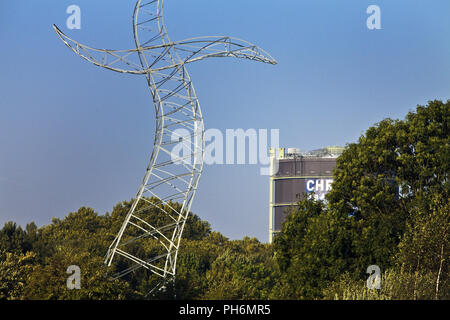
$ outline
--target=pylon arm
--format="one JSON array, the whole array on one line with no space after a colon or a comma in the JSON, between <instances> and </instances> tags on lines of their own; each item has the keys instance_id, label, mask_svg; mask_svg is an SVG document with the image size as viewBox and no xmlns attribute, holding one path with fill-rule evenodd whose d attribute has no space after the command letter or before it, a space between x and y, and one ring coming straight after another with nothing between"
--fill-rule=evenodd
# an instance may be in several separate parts
<instances>
[{"instance_id":1,"label":"pylon arm","mask_svg":"<svg viewBox=\"0 0 450 320\"><path fill-rule=\"evenodd\" d=\"M244 59L271 64L277 64L276 60L263 50L252 44L240 39L228 37L201 37L183 40L166 44L127 50L120 50L98 49L84 45L72 39L66 35L55 25L52 26L60 38L71 50L84 59L96 65L116 72L132 74L145 74L167 70L181 65L198 61L212 57L231 57ZM175 49L179 56L178 62L169 64L167 54L171 48ZM143 70L140 60L139 53L149 60L151 59L154 63L147 68ZM157 66L161 62L164 66Z\"/></svg>"},{"instance_id":2,"label":"pylon arm","mask_svg":"<svg viewBox=\"0 0 450 320\"><path fill-rule=\"evenodd\" d=\"M185 63L189 63L205 59L211 57L231 57L245 59L270 64L274 65L278 62L266 52L257 46L241 39L225 36L211 36L207 37L197 37L175 42L170 44L148 47L153 50L170 45L174 46L181 60Z\"/></svg>"},{"instance_id":3,"label":"pylon arm","mask_svg":"<svg viewBox=\"0 0 450 320\"><path fill-rule=\"evenodd\" d=\"M142 67L139 61L138 49L124 50L119 50L97 49L82 44L72 39L66 35L54 24L53 28L57 34L64 43L67 46L75 53L84 59L96 65L116 72L134 74L145 74L148 72L142 69Z\"/></svg>"}]
</instances>

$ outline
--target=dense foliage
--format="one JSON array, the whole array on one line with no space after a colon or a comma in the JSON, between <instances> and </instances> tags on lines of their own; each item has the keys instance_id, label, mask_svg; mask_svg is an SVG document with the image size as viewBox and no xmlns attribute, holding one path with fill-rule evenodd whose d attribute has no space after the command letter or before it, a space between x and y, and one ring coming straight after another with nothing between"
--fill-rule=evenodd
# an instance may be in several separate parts
<instances>
[{"instance_id":1,"label":"dense foliage","mask_svg":"<svg viewBox=\"0 0 450 320\"><path fill-rule=\"evenodd\" d=\"M450 299L450 291L448 261L450 256L449 235L450 216L448 200L449 191L448 178L450 159L449 132L450 102L432 101L426 107L418 106L416 112L410 112L403 121L386 119L367 130L357 143L348 144L342 155L338 158L334 176L333 188L327 196L327 205L308 200L300 201L298 208L291 213L284 225L283 233L275 240L274 247L287 289L286 298L367 298L375 297L396 299L437 298ZM367 290L364 279L368 278L367 267L377 265L385 274L382 290Z\"/></svg>"},{"instance_id":2,"label":"dense foliage","mask_svg":"<svg viewBox=\"0 0 450 320\"><path fill-rule=\"evenodd\" d=\"M209 224L193 213L189 217L179 253L175 286L155 296L146 296L156 279L144 271L132 273L122 280L110 280L106 275L112 272L103 265L104 256L111 241L119 229L132 201L119 202L110 214L100 215L90 208L83 207L61 219L53 219L51 224L39 228L32 222L23 229L12 222L7 222L0 231L0 299L135 299L158 298L197 299L450 299L450 283L448 262L450 257L450 224L448 175L450 154L448 125L450 116L450 102L432 101L425 107L420 106L403 120L386 119L370 128L356 143L349 144L338 160L332 191L328 194L326 202L316 201L310 196L299 202L289 215L273 245L260 243L257 239L230 240L218 232L212 231ZM378 265L382 272L382 289L368 289L366 285L366 270L369 265ZM77 265L81 270L81 289L67 290L67 267ZM151 241L147 241L135 249L150 253L156 245ZM158 211L147 212L154 219L159 219Z\"/></svg>"}]
</instances>

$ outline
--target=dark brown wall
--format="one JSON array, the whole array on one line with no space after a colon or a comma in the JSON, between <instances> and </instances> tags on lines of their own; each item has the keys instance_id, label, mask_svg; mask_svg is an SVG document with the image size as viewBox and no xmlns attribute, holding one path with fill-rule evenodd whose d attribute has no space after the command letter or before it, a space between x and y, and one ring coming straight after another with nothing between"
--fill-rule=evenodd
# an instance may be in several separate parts
<instances>
[{"instance_id":1,"label":"dark brown wall","mask_svg":"<svg viewBox=\"0 0 450 320\"><path fill-rule=\"evenodd\" d=\"M336 158L299 158L297 159L287 159L279 160L279 168L278 172L275 176L274 187L274 205L294 203L300 198L301 200L306 189L306 182L309 177L315 177L322 179L332 178L332 171L336 165ZM281 225L285 220L287 215L286 211L289 211L292 206L275 206L274 211L274 231L281 231ZM294 178L287 178L289 177L296 177ZM284 178L282 179L275 179L277 178Z\"/></svg>"},{"instance_id":2,"label":"dark brown wall","mask_svg":"<svg viewBox=\"0 0 450 320\"><path fill-rule=\"evenodd\" d=\"M274 188L275 198L275 204L282 204L296 202L298 199L298 197L302 198L304 191L305 193L305 189L306 179L284 179L282 180L275 180L274 184L275 184Z\"/></svg>"},{"instance_id":3,"label":"dark brown wall","mask_svg":"<svg viewBox=\"0 0 450 320\"><path fill-rule=\"evenodd\" d=\"M286 219L286 217L292 208L292 206L283 206L279 207L275 207L274 210L274 231L276 231L276 232L281 230L282 224Z\"/></svg>"},{"instance_id":4,"label":"dark brown wall","mask_svg":"<svg viewBox=\"0 0 450 320\"><path fill-rule=\"evenodd\" d=\"M278 177L295 176L309 175L307 176L332 176L332 171L336 165L336 158L300 158L298 159L287 159L279 160L279 168L278 173L274 176Z\"/></svg>"}]
</instances>

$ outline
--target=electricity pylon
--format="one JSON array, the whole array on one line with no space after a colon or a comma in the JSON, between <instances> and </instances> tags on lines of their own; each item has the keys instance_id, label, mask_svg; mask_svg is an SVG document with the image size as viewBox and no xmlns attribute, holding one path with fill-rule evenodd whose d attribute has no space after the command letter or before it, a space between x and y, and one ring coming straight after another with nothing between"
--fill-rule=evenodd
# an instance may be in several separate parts
<instances>
[{"instance_id":1,"label":"electricity pylon","mask_svg":"<svg viewBox=\"0 0 450 320\"><path fill-rule=\"evenodd\" d=\"M256 46L245 41L226 36L202 37L172 42L167 33L163 16L163 0L144 1L137 0L133 15L133 31L136 48L128 50L112 50L91 48L71 39L54 25L54 29L63 42L79 56L95 65L117 72L144 76L146 80L152 96L156 115L156 123L153 150L142 183L117 235L111 244L106 255L105 263L110 266L116 256L121 256L133 264L121 270L114 276L121 277L142 267L161 277L160 284L174 278L176 271L176 262L182 234L198 184L202 172L204 151L204 124L199 102L186 66L190 63L213 57L232 57L272 64L277 63L270 55ZM139 252L135 246L151 239L158 243L160 251L151 253ZM176 145L190 151L180 156L174 155L171 148ZM148 213L152 210L160 216L151 220Z\"/></svg>"}]
</instances>

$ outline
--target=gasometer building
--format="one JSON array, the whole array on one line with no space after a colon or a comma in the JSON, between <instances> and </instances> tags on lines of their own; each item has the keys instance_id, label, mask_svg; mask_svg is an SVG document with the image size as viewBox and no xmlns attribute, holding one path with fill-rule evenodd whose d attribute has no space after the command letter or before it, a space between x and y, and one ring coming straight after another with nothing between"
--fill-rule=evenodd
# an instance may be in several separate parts
<instances>
[{"instance_id":1,"label":"gasometer building","mask_svg":"<svg viewBox=\"0 0 450 320\"><path fill-rule=\"evenodd\" d=\"M306 152L302 152L296 148L282 148L270 150L271 164L270 184L269 207L269 242L271 243L275 235L281 231L282 224L291 208L296 205L297 201L303 198L305 194L314 192L314 196L318 199L323 200L327 192L330 191L333 180L332 172L336 165L336 159L343 152L343 147L326 147L321 149Z\"/></svg>"}]
</instances>

